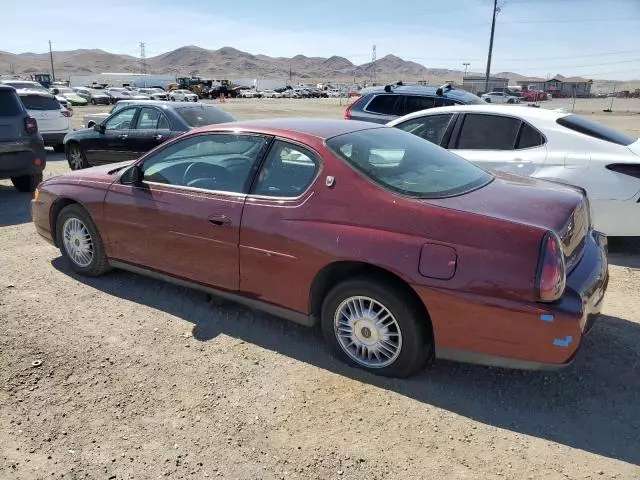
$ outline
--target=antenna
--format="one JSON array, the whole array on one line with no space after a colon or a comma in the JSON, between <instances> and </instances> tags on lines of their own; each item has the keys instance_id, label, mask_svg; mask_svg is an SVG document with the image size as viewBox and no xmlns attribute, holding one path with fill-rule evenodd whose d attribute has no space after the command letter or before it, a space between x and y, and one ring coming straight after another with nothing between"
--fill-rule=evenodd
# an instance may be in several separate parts
<instances>
[{"instance_id":1,"label":"antenna","mask_svg":"<svg viewBox=\"0 0 640 480\"><path fill-rule=\"evenodd\" d=\"M376 45L373 45L372 49L371 66L371 74L370 72L371 77L371 81L372 85L375 84L376 78L376 67L375 63L377 58Z\"/></svg>"},{"instance_id":2,"label":"antenna","mask_svg":"<svg viewBox=\"0 0 640 480\"><path fill-rule=\"evenodd\" d=\"M140 51L140 60L141 72L144 74L148 73L147 72L146 58L145 47L145 42L141 42L139 43Z\"/></svg>"}]
</instances>

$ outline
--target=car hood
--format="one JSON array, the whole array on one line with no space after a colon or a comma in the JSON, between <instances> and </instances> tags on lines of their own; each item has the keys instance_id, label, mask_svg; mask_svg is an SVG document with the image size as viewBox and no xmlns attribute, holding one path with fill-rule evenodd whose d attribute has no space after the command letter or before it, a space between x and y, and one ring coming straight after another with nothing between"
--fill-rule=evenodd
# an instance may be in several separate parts
<instances>
[{"instance_id":1,"label":"car hood","mask_svg":"<svg viewBox=\"0 0 640 480\"><path fill-rule=\"evenodd\" d=\"M94 182L111 184L115 180L117 171L132 164L135 160L131 160L123 162L115 163L73 171L69 173L48 178L43 182L43 186L62 183L67 184L71 183L73 184L85 182Z\"/></svg>"},{"instance_id":2,"label":"car hood","mask_svg":"<svg viewBox=\"0 0 640 480\"><path fill-rule=\"evenodd\" d=\"M572 215L584 202L584 196L578 188L558 183L541 180L530 177L523 177L502 173L494 173L495 179L484 187L466 194L448 198L423 200L427 203L466 212L500 219L511 222L524 224L555 231L560 236Z\"/></svg>"}]
</instances>

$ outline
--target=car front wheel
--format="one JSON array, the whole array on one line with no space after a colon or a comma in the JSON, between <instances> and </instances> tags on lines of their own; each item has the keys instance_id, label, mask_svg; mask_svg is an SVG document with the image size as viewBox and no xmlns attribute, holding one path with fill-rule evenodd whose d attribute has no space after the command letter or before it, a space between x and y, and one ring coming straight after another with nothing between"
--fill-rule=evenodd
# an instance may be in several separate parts
<instances>
[{"instance_id":1,"label":"car front wheel","mask_svg":"<svg viewBox=\"0 0 640 480\"><path fill-rule=\"evenodd\" d=\"M88 213L79 204L72 204L63 208L58 216L56 226L57 243L63 256L73 270L84 275L93 276L102 275L110 269L105 252L104 245L96 227Z\"/></svg>"},{"instance_id":2,"label":"car front wheel","mask_svg":"<svg viewBox=\"0 0 640 480\"><path fill-rule=\"evenodd\" d=\"M77 170L89 167L84 151L80 145L76 143L71 143L68 148L67 157L69 165L72 170Z\"/></svg>"},{"instance_id":3,"label":"car front wheel","mask_svg":"<svg viewBox=\"0 0 640 480\"><path fill-rule=\"evenodd\" d=\"M401 288L376 278L359 277L342 282L331 290L323 302L321 324L324 337L336 356L350 364L379 375L395 377L406 377L418 372L433 356L433 343L429 322L415 305L414 299Z\"/></svg>"}]
</instances>

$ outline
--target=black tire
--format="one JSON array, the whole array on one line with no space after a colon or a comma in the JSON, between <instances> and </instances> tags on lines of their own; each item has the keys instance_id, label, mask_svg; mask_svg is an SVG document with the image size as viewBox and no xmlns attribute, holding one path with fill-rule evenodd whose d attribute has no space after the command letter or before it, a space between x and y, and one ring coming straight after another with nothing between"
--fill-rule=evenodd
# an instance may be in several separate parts
<instances>
[{"instance_id":1,"label":"black tire","mask_svg":"<svg viewBox=\"0 0 640 480\"><path fill-rule=\"evenodd\" d=\"M11 178L12 183L16 189L22 192L34 192L39 183L42 181L43 177L42 172L34 175L25 175Z\"/></svg>"},{"instance_id":2,"label":"black tire","mask_svg":"<svg viewBox=\"0 0 640 480\"><path fill-rule=\"evenodd\" d=\"M491 98L487 98L484 100L488 103L492 103L492 102Z\"/></svg>"},{"instance_id":3,"label":"black tire","mask_svg":"<svg viewBox=\"0 0 640 480\"><path fill-rule=\"evenodd\" d=\"M103 274L111 269L108 262L105 251L103 242L97 229L93 221L84 208L77 204L72 204L63 208L59 214L56 221L56 232L57 244L63 257L72 270L83 275L90 276L98 276ZM92 252L91 261L85 266L78 264L72 257L67 250L64 240L64 229L66 222L74 218L80 221L87 230L91 240L92 248Z\"/></svg>"},{"instance_id":4,"label":"black tire","mask_svg":"<svg viewBox=\"0 0 640 480\"><path fill-rule=\"evenodd\" d=\"M55 153L65 153L65 148L64 144L56 144L58 145L54 145L53 149Z\"/></svg>"},{"instance_id":5,"label":"black tire","mask_svg":"<svg viewBox=\"0 0 640 480\"><path fill-rule=\"evenodd\" d=\"M97 101L95 99L91 99L90 103L93 105L97 105Z\"/></svg>"},{"instance_id":6,"label":"black tire","mask_svg":"<svg viewBox=\"0 0 640 480\"><path fill-rule=\"evenodd\" d=\"M66 153L67 158L69 165L72 170L77 170L87 168L90 166L87 160L86 155L82 147L77 143L73 142L68 145ZM79 157L81 162L75 161L72 157L76 152Z\"/></svg>"},{"instance_id":7,"label":"black tire","mask_svg":"<svg viewBox=\"0 0 640 480\"><path fill-rule=\"evenodd\" d=\"M512 99L508 99L507 103L509 104L513 104L514 102L514 100Z\"/></svg>"},{"instance_id":8,"label":"black tire","mask_svg":"<svg viewBox=\"0 0 640 480\"><path fill-rule=\"evenodd\" d=\"M336 286L328 293L323 302L321 316L321 326L324 338L334 354L343 361L351 365L382 376L399 377L406 377L416 373L425 367L426 363L432 360L434 351L430 322L415 305L414 299L404 290L393 283L382 278L370 277L357 277L342 282ZM369 297L385 307L394 317L402 338L400 352L391 364L378 367L367 366L359 363L346 353L337 337L336 327L334 325L334 318L341 303L350 297L357 296Z\"/></svg>"},{"instance_id":9,"label":"black tire","mask_svg":"<svg viewBox=\"0 0 640 480\"><path fill-rule=\"evenodd\" d=\"M170 100L175 102L175 97L170 97Z\"/></svg>"}]
</instances>

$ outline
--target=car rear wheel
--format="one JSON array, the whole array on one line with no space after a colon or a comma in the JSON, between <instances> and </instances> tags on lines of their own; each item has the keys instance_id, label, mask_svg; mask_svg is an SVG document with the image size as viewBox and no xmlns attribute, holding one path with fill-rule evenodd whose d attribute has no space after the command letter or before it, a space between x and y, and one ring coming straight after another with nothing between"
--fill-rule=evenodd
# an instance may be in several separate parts
<instances>
[{"instance_id":1,"label":"car rear wheel","mask_svg":"<svg viewBox=\"0 0 640 480\"><path fill-rule=\"evenodd\" d=\"M93 105L97 105L97 101L95 99L91 99L91 104Z\"/></svg>"},{"instance_id":2,"label":"car rear wheel","mask_svg":"<svg viewBox=\"0 0 640 480\"><path fill-rule=\"evenodd\" d=\"M77 170L87 168L89 167L84 151L80 145L76 143L72 143L68 146L67 157L69 165L72 170Z\"/></svg>"},{"instance_id":3,"label":"car rear wheel","mask_svg":"<svg viewBox=\"0 0 640 480\"><path fill-rule=\"evenodd\" d=\"M423 317L412 299L403 289L383 280L360 277L342 282L331 290L324 300L321 315L321 324L324 337L336 356L349 364L383 376L402 377L410 376L420 370L433 356L433 343L431 339L430 331L427 327L428 319Z\"/></svg>"},{"instance_id":4,"label":"car rear wheel","mask_svg":"<svg viewBox=\"0 0 640 480\"><path fill-rule=\"evenodd\" d=\"M102 275L110 269L102 240L89 214L79 204L72 204L63 208L58 216L56 226L57 243L63 256L73 270L84 275L93 276Z\"/></svg>"},{"instance_id":5,"label":"car rear wheel","mask_svg":"<svg viewBox=\"0 0 640 480\"><path fill-rule=\"evenodd\" d=\"M16 189L22 192L34 192L39 183L41 182L43 177L42 173L32 175L27 175L15 177L12 177L11 180L13 184Z\"/></svg>"}]
</instances>

